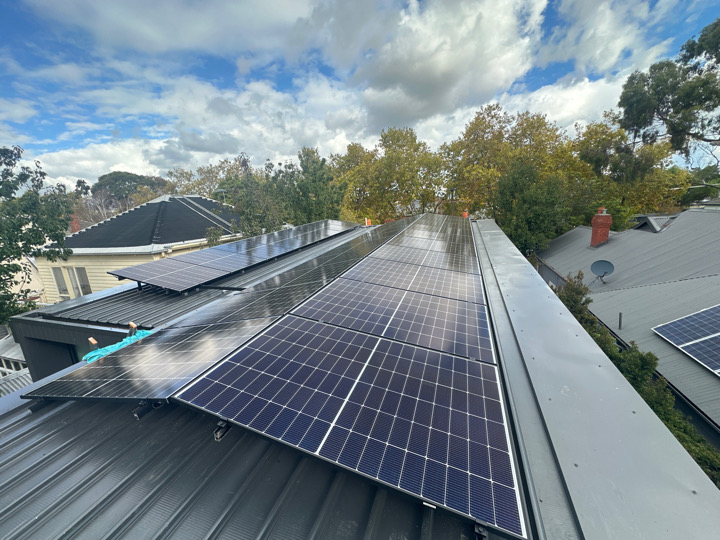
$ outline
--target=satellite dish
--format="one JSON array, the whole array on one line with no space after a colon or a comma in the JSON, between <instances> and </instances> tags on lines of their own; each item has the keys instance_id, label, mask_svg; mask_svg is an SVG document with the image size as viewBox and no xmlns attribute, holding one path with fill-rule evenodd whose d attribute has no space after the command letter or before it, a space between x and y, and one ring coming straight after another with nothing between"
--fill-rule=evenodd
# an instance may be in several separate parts
<instances>
[{"instance_id":1,"label":"satellite dish","mask_svg":"<svg viewBox=\"0 0 720 540\"><path fill-rule=\"evenodd\" d=\"M606 260L599 260L594 262L591 266L591 271L598 277L595 279L599 279L605 284L603 278L613 273L614 269L614 265L610 262Z\"/></svg>"}]
</instances>

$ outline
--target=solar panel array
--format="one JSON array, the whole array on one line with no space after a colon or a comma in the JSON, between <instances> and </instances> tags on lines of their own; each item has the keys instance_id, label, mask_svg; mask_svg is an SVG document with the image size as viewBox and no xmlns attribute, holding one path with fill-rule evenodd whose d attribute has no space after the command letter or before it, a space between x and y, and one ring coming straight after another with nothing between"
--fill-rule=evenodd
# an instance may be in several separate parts
<instances>
[{"instance_id":1,"label":"solar panel array","mask_svg":"<svg viewBox=\"0 0 720 540\"><path fill-rule=\"evenodd\" d=\"M720 376L720 304L689 315L653 328L655 332L685 353Z\"/></svg>"},{"instance_id":2,"label":"solar panel array","mask_svg":"<svg viewBox=\"0 0 720 540\"><path fill-rule=\"evenodd\" d=\"M355 228L356 224L333 220L326 220L222 245L186 254L108 272L118 277L152 285L179 292L188 290L218 279L246 268L288 253Z\"/></svg>"},{"instance_id":3,"label":"solar panel array","mask_svg":"<svg viewBox=\"0 0 720 540\"><path fill-rule=\"evenodd\" d=\"M465 265L466 272L458 271L460 258L475 251L468 221L429 214L390 242L389 247L402 246L408 256L402 261L387 245L345 273L173 397L178 400L274 438L386 484L519 535L526 536L501 390L477 266ZM444 280L437 265L452 261L432 256L437 252L456 256Z\"/></svg>"},{"instance_id":4,"label":"solar panel array","mask_svg":"<svg viewBox=\"0 0 720 540\"><path fill-rule=\"evenodd\" d=\"M270 318L236 321L231 323L167 329L150 335L26 394L27 398L78 399L88 398L95 399L107 398L118 399L160 399L168 397L278 318Z\"/></svg>"},{"instance_id":5,"label":"solar panel array","mask_svg":"<svg viewBox=\"0 0 720 540\"><path fill-rule=\"evenodd\" d=\"M395 234L413 223L414 218L399 221L382 228L371 230L320 255L242 292L229 293L214 300L206 306L183 317L145 339L100 359L41 387L25 396L33 398L72 399L90 398L127 399L166 399L174 392L240 346L280 316L286 313Z\"/></svg>"}]
</instances>

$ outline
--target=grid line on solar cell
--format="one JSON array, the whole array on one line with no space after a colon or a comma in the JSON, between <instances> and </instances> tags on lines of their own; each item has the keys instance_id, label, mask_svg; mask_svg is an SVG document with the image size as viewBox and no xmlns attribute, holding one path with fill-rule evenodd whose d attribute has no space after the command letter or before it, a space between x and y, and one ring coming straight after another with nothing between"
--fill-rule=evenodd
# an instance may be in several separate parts
<instances>
[{"instance_id":1,"label":"grid line on solar cell","mask_svg":"<svg viewBox=\"0 0 720 540\"><path fill-rule=\"evenodd\" d=\"M718 305L689 315L661 325L654 327L653 330L673 344L677 346L681 346L697 340L706 338L712 335L720 333L720 305Z\"/></svg>"},{"instance_id":2,"label":"grid line on solar cell","mask_svg":"<svg viewBox=\"0 0 720 540\"><path fill-rule=\"evenodd\" d=\"M147 337L53 381L27 394L27 397L64 398L162 399L168 397L223 357L239 347L250 338L268 326L276 318L267 318L222 325L198 326L166 330Z\"/></svg>"},{"instance_id":3,"label":"grid line on solar cell","mask_svg":"<svg viewBox=\"0 0 720 540\"><path fill-rule=\"evenodd\" d=\"M457 272L425 266L419 263L413 264L370 257L365 259L343 275L343 278L350 279L418 292L462 300L477 303L485 303L484 298L481 279L478 275Z\"/></svg>"},{"instance_id":4,"label":"grid line on solar cell","mask_svg":"<svg viewBox=\"0 0 720 540\"><path fill-rule=\"evenodd\" d=\"M364 475L446 507L520 535L525 534L497 371L494 366L371 336L288 315L177 396L179 400L302 449Z\"/></svg>"},{"instance_id":5,"label":"grid line on solar cell","mask_svg":"<svg viewBox=\"0 0 720 540\"><path fill-rule=\"evenodd\" d=\"M293 310L293 314L343 327L361 331L491 363L495 363L489 330L485 305L477 304L345 279L341 277Z\"/></svg>"}]
</instances>

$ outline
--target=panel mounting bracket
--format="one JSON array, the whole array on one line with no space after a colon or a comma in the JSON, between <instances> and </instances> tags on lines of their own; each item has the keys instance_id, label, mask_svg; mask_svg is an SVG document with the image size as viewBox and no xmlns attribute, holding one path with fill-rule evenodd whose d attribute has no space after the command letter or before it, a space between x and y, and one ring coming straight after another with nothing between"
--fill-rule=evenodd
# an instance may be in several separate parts
<instances>
[{"instance_id":1,"label":"panel mounting bracket","mask_svg":"<svg viewBox=\"0 0 720 540\"><path fill-rule=\"evenodd\" d=\"M216 428L213 433L213 438L216 442L220 442L222 439L232 427L228 422L223 421L219 421Z\"/></svg>"}]
</instances>

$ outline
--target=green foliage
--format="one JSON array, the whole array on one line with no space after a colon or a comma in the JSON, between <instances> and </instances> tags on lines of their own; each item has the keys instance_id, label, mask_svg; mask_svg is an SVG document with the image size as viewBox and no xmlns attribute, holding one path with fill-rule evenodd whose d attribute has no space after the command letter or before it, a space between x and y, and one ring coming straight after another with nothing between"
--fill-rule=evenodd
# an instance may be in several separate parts
<instances>
[{"instance_id":1,"label":"green foliage","mask_svg":"<svg viewBox=\"0 0 720 540\"><path fill-rule=\"evenodd\" d=\"M343 206L343 214L348 220L361 221L366 217L378 223L408 215L437 210L438 204L447 191L444 181L443 161L438 155L430 151L426 143L419 140L412 128L392 128L383 131L376 147L372 150L367 150L357 143L349 144L345 155L333 156L333 165L337 181L347 184Z\"/></svg>"},{"instance_id":2,"label":"green foliage","mask_svg":"<svg viewBox=\"0 0 720 540\"><path fill-rule=\"evenodd\" d=\"M554 238L558 233L564 231L567 214L565 202L566 197L563 184L559 178L553 176L540 181L536 168L526 163L515 163L499 178L494 209L494 214L498 224L522 253L526 254L546 248L550 239Z\"/></svg>"},{"instance_id":3,"label":"green foliage","mask_svg":"<svg viewBox=\"0 0 720 540\"><path fill-rule=\"evenodd\" d=\"M717 165L712 165L692 172L691 181L692 186L688 188L686 192L681 196L680 201L683 206L689 205L696 201L700 201L707 198L717 198L720 191L716 186L720 186L720 171Z\"/></svg>"},{"instance_id":4,"label":"green foliage","mask_svg":"<svg viewBox=\"0 0 720 540\"><path fill-rule=\"evenodd\" d=\"M332 170L324 158L321 158L317 149L304 147L298 154L300 165L301 173L296 185L296 193L293 208L295 216L291 223L298 224L308 223L325 219L339 219L343 200L347 186L344 182L334 182Z\"/></svg>"},{"instance_id":5,"label":"green foliage","mask_svg":"<svg viewBox=\"0 0 720 540\"><path fill-rule=\"evenodd\" d=\"M664 378L658 376L655 372L657 365L657 357L651 353L644 353L633 343L626 349L620 349L611 334L590 311L588 307L592 300L587 296L589 289L583 283L583 275L581 271L575 276L568 276L565 285L556 290L558 296L598 345L683 446L716 485L720 488L720 452L700 436L687 418L674 407L674 398Z\"/></svg>"},{"instance_id":6,"label":"green foliage","mask_svg":"<svg viewBox=\"0 0 720 540\"><path fill-rule=\"evenodd\" d=\"M699 40L689 40L683 47L681 54L675 61L664 60L651 65L647 72L635 72L629 76L623 87L619 102L623 112L620 125L645 143L652 143L662 137L668 139L674 150L689 156L691 145L698 142L715 143L720 141L720 79L717 62L720 57L720 18L703 29Z\"/></svg>"},{"instance_id":7,"label":"green foliage","mask_svg":"<svg viewBox=\"0 0 720 540\"><path fill-rule=\"evenodd\" d=\"M162 178L139 175L132 173L120 171L113 171L113 172L100 176L91 189L93 196L102 192L106 192L109 197L111 204L117 207L120 212L125 211L132 207L132 196L143 186L147 188L153 193L158 193L164 190L168 182Z\"/></svg>"},{"instance_id":8,"label":"green foliage","mask_svg":"<svg viewBox=\"0 0 720 540\"><path fill-rule=\"evenodd\" d=\"M206 235L207 245L210 247L218 245L220 243L220 239L223 231L220 227L210 227L206 229Z\"/></svg>"},{"instance_id":9,"label":"green foliage","mask_svg":"<svg viewBox=\"0 0 720 540\"><path fill-rule=\"evenodd\" d=\"M28 301L29 289L23 289L29 270L25 257L29 256L36 257L41 255L51 260L67 257L72 251L64 247L64 240L77 198L88 189L83 181L78 182L75 193L68 193L64 185L45 186L46 174L36 161L34 168L18 165L22 155L22 149L16 146L12 148L0 147L0 239L0 324L6 323L9 317L35 307ZM49 249L40 249L49 242L55 242L56 247ZM18 293L14 288L20 288Z\"/></svg>"},{"instance_id":10,"label":"green foliage","mask_svg":"<svg viewBox=\"0 0 720 540\"><path fill-rule=\"evenodd\" d=\"M238 228L244 236L254 236L278 230L282 227L288 212L282 199L277 195L277 191L269 176L271 170L269 166L265 173L249 169L241 176L232 176L221 181L218 188L226 190L225 196L227 204L233 204L234 210L239 216Z\"/></svg>"}]
</instances>

